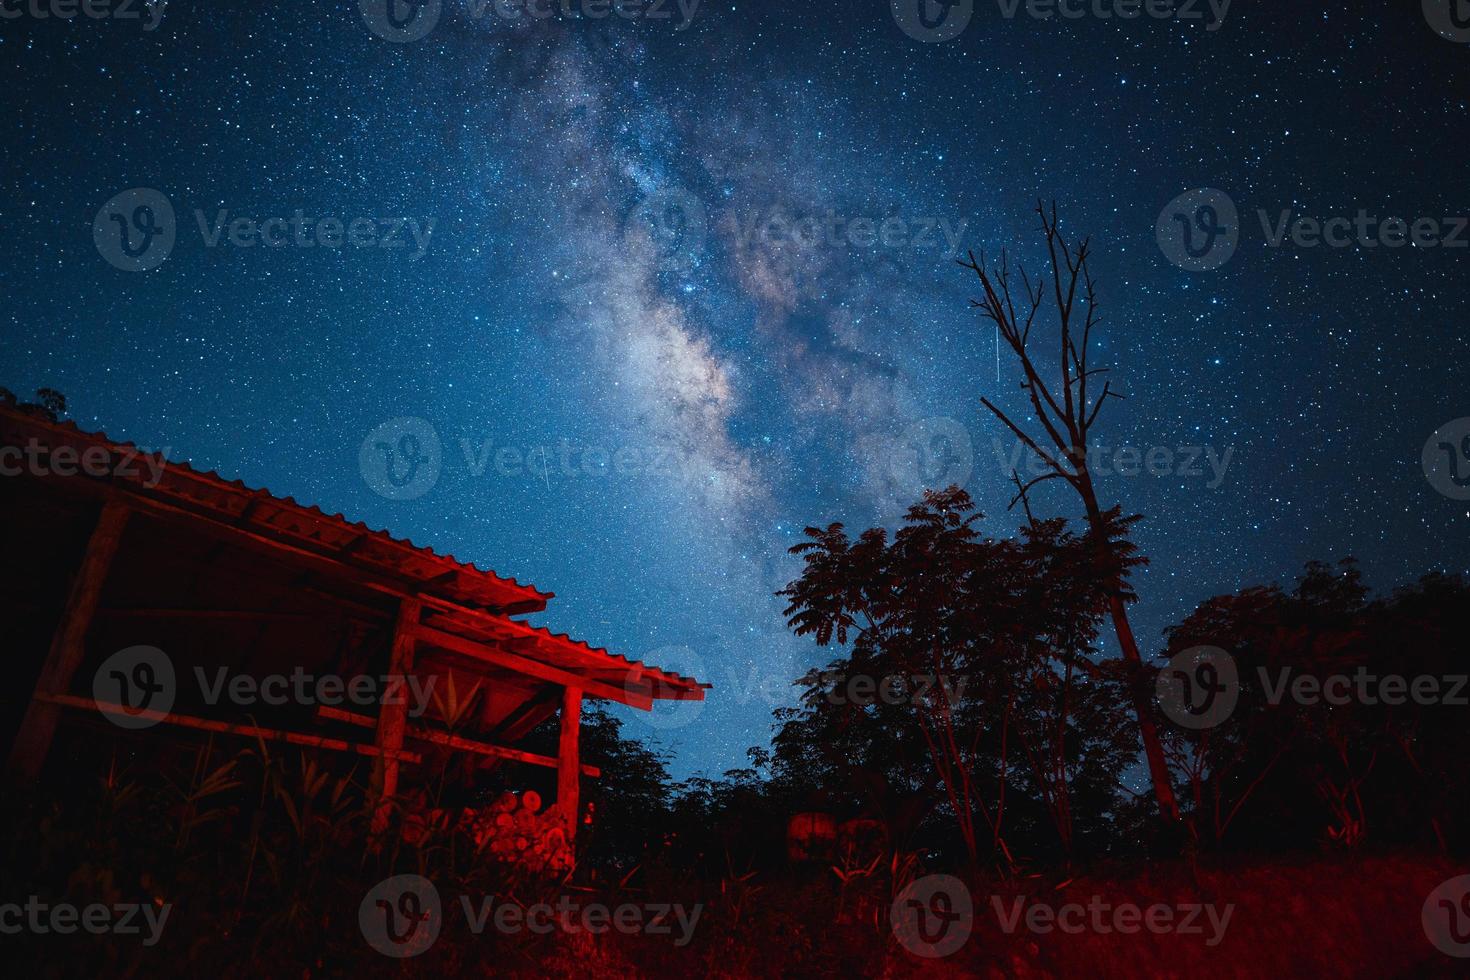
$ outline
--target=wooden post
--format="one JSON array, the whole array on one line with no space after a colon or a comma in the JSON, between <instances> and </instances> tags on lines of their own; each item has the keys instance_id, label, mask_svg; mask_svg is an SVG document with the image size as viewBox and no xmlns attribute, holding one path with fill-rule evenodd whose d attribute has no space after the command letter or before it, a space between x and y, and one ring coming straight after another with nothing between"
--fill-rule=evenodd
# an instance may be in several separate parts
<instances>
[{"instance_id":1,"label":"wooden post","mask_svg":"<svg viewBox=\"0 0 1470 980\"><path fill-rule=\"evenodd\" d=\"M34 689L34 694L66 694L85 654L85 640L100 598L100 594L129 515L128 507L114 499L104 504L79 567L72 580L66 602ZM38 777L54 736L60 712L59 706L32 698L10 752L7 768L20 779L32 781Z\"/></svg>"},{"instance_id":2,"label":"wooden post","mask_svg":"<svg viewBox=\"0 0 1470 980\"><path fill-rule=\"evenodd\" d=\"M579 743L582 691L580 687L569 686L564 689L561 714L558 759L558 804L565 822L567 842L573 843L578 828L579 814L579 780L580 774Z\"/></svg>"},{"instance_id":3,"label":"wooden post","mask_svg":"<svg viewBox=\"0 0 1470 980\"><path fill-rule=\"evenodd\" d=\"M389 675L407 677L413 669L415 644L413 632L419 621L423 604L417 599L404 598L400 603L389 664ZM371 830L379 834L387 828L391 811L391 803L397 791L400 761L393 755L380 755L375 761L372 782L373 795L376 801ZM379 749L389 753L401 752L407 726L408 692L405 684L399 691L398 704L381 704L374 743Z\"/></svg>"}]
</instances>

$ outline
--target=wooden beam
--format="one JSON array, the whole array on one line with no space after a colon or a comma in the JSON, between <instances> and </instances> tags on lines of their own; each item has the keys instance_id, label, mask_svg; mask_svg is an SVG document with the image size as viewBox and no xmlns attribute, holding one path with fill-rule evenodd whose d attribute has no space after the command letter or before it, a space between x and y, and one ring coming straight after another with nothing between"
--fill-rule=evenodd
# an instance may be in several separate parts
<instances>
[{"instance_id":1,"label":"wooden beam","mask_svg":"<svg viewBox=\"0 0 1470 980\"><path fill-rule=\"evenodd\" d=\"M591 679L581 674L512 653L501 648L421 625L413 630L416 638L427 644L458 652L482 661L496 664L510 670L561 686L577 687L588 695L616 701L644 710L651 710L652 704L651 690L645 685L615 686Z\"/></svg>"},{"instance_id":2,"label":"wooden beam","mask_svg":"<svg viewBox=\"0 0 1470 980\"><path fill-rule=\"evenodd\" d=\"M10 752L9 769L21 779L33 782L38 776L50 747L59 718L58 706L39 699L40 695L67 694L75 673L85 656L85 642L109 568L116 553L130 513L127 507L114 501L104 503L80 564L71 582L67 599L24 717Z\"/></svg>"},{"instance_id":3,"label":"wooden beam","mask_svg":"<svg viewBox=\"0 0 1470 980\"><path fill-rule=\"evenodd\" d=\"M416 599L403 599L400 605L389 662L388 675L408 677L413 668L415 637L423 605ZM380 833L387 829L392 801L397 791L399 768L396 757L386 754L379 757L374 767L372 785L375 807L371 823L373 832ZM396 753L401 750L407 725L407 698L399 697L395 702L380 705L375 744L386 753Z\"/></svg>"},{"instance_id":4,"label":"wooden beam","mask_svg":"<svg viewBox=\"0 0 1470 980\"><path fill-rule=\"evenodd\" d=\"M96 616L108 618L129 618L270 621L322 620L321 612L290 612L280 611L144 608L97 609Z\"/></svg>"},{"instance_id":5,"label":"wooden beam","mask_svg":"<svg viewBox=\"0 0 1470 980\"><path fill-rule=\"evenodd\" d=\"M555 665L580 677L609 681L616 686L635 684L641 689L650 684L649 696L662 699L704 700L704 690L712 686L689 679L680 681L654 665L634 663L576 643L566 643L548 637L522 622L506 619L493 619L478 611L451 605L425 595L426 608L441 612L432 612L425 618L426 625L436 628L455 625L488 633L488 637L476 638L475 642L491 643L512 653L541 654L556 658ZM570 664L561 658L568 656L574 659Z\"/></svg>"},{"instance_id":6,"label":"wooden beam","mask_svg":"<svg viewBox=\"0 0 1470 980\"><path fill-rule=\"evenodd\" d=\"M553 687L545 686L509 714L498 722L491 734L495 739L511 742L518 741L557 710L560 700L560 691Z\"/></svg>"},{"instance_id":7,"label":"wooden beam","mask_svg":"<svg viewBox=\"0 0 1470 980\"><path fill-rule=\"evenodd\" d=\"M550 768L555 768L560 764L558 759L511 748L464 738L444 732L418 727L409 727L406 732L407 738L439 745L483 756ZM377 722L370 716L328 706L319 706L318 715L323 718L353 724L364 727L373 727ZM581 765L581 774L594 778L601 777L601 770L595 766Z\"/></svg>"},{"instance_id":8,"label":"wooden beam","mask_svg":"<svg viewBox=\"0 0 1470 980\"><path fill-rule=\"evenodd\" d=\"M574 840L579 820L579 783L580 771L579 742L582 692L580 688L568 686L564 691L561 714L558 753L558 798L557 803L566 826L566 837L569 843Z\"/></svg>"},{"instance_id":9,"label":"wooden beam","mask_svg":"<svg viewBox=\"0 0 1470 980\"><path fill-rule=\"evenodd\" d=\"M109 702L95 701L90 698L59 694L38 694L36 699L55 706L91 710L134 718L144 718L157 722L211 732L230 734L338 751L349 751L368 756L381 758L388 752L376 746L276 729L269 729L251 725L229 723L182 714L161 712L151 709L136 709ZM421 755L413 752L399 751L392 753L394 760L416 764L422 761Z\"/></svg>"},{"instance_id":10,"label":"wooden beam","mask_svg":"<svg viewBox=\"0 0 1470 980\"><path fill-rule=\"evenodd\" d=\"M222 518L218 510L205 504L203 509L167 502L156 494L146 495L131 491L120 485L98 487L104 499L123 502L136 512L171 522L185 522L194 528L220 540L254 551L288 556L303 567L339 577L349 577L359 586L402 599L423 599L418 593L419 583L403 573L384 569L382 565L349 564L337 555L337 550L315 550L252 530L243 523L231 523ZM546 604L541 600L496 605L507 614L522 611L539 611ZM202 479L177 466L169 472L181 478ZM401 543L389 541L394 549L411 548ZM443 600L448 607L456 608L451 600ZM290 505L272 500L284 509ZM279 534L291 533L283 529L276 529Z\"/></svg>"}]
</instances>

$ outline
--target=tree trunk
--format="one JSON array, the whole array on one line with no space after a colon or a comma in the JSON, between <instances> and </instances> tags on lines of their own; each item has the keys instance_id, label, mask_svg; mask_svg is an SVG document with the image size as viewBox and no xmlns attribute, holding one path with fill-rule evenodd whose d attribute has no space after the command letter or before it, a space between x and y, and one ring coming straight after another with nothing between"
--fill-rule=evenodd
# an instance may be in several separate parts
<instances>
[{"instance_id":1,"label":"tree trunk","mask_svg":"<svg viewBox=\"0 0 1470 980\"><path fill-rule=\"evenodd\" d=\"M1178 804L1147 694L1136 681L1143 663L1121 592L1121 582L1109 596L1110 614L1122 654L1129 667L1128 688L1137 720L1156 800L1161 816L1170 824L1177 824L1180 819ZM1100 536L1103 532L1102 514L1092 487L1090 476L1084 468L1078 467L1083 475L1083 498L1090 527Z\"/></svg>"}]
</instances>

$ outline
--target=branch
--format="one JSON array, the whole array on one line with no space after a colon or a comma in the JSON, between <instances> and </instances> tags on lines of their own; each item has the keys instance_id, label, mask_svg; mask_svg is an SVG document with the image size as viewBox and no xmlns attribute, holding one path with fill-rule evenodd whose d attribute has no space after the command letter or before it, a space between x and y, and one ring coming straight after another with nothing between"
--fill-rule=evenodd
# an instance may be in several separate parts
<instances>
[{"instance_id":1,"label":"branch","mask_svg":"<svg viewBox=\"0 0 1470 980\"><path fill-rule=\"evenodd\" d=\"M1039 483L1062 476L1059 472L1047 473L1030 481L1023 486L1017 473L1013 470L1012 475L1012 480L1018 488L1018 494L1010 501L1007 510L1012 509L1018 501L1023 502L1026 515L1030 524L1034 527L1036 523L1031 511L1027 494L1030 489Z\"/></svg>"},{"instance_id":2,"label":"branch","mask_svg":"<svg viewBox=\"0 0 1470 980\"><path fill-rule=\"evenodd\" d=\"M1029 448L1042 458L1057 473L1077 487L1074 477L1061 467L1052 456L1043 450L1024 432L1018 427L999 409L983 396L980 401L988 409L1020 439Z\"/></svg>"}]
</instances>

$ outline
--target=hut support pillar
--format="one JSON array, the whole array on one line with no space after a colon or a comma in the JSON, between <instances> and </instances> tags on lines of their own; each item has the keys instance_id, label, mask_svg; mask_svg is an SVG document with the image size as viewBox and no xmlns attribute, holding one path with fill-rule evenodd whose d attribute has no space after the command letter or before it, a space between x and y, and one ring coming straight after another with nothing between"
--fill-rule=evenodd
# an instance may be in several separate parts
<instances>
[{"instance_id":1,"label":"hut support pillar","mask_svg":"<svg viewBox=\"0 0 1470 980\"><path fill-rule=\"evenodd\" d=\"M579 753L580 718L583 691L579 687L569 686L564 689L561 709L558 760L558 806L565 824L568 843L572 844L578 827L579 801L579 779L581 772Z\"/></svg>"},{"instance_id":2,"label":"hut support pillar","mask_svg":"<svg viewBox=\"0 0 1470 980\"><path fill-rule=\"evenodd\" d=\"M374 745L386 754L376 757L372 779L372 792L375 803L371 827L374 834L384 832L389 825L392 803L397 791L400 763L397 753L401 752L406 732L408 707L406 694L401 694L394 703L382 703L377 723ZM389 663L389 675L407 677L413 669L415 648L414 631L419 624L423 604L419 599L405 598L400 603Z\"/></svg>"},{"instance_id":3,"label":"hut support pillar","mask_svg":"<svg viewBox=\"0 0 1470 980\"><path fill-rule=\"evenodd\" d=\"M103 507L90 537L80 565L71 582L68 596L34 689L35 696L68 694L74 675L85 656L85 640L98 605L100 594L129 516L129 509L121 501L109 500ZM38 777L54 737L61 708L55 705L32 697L12 746L8 762L9 771L22 780L33 781Z\"/></svg>"}]
</instances>

